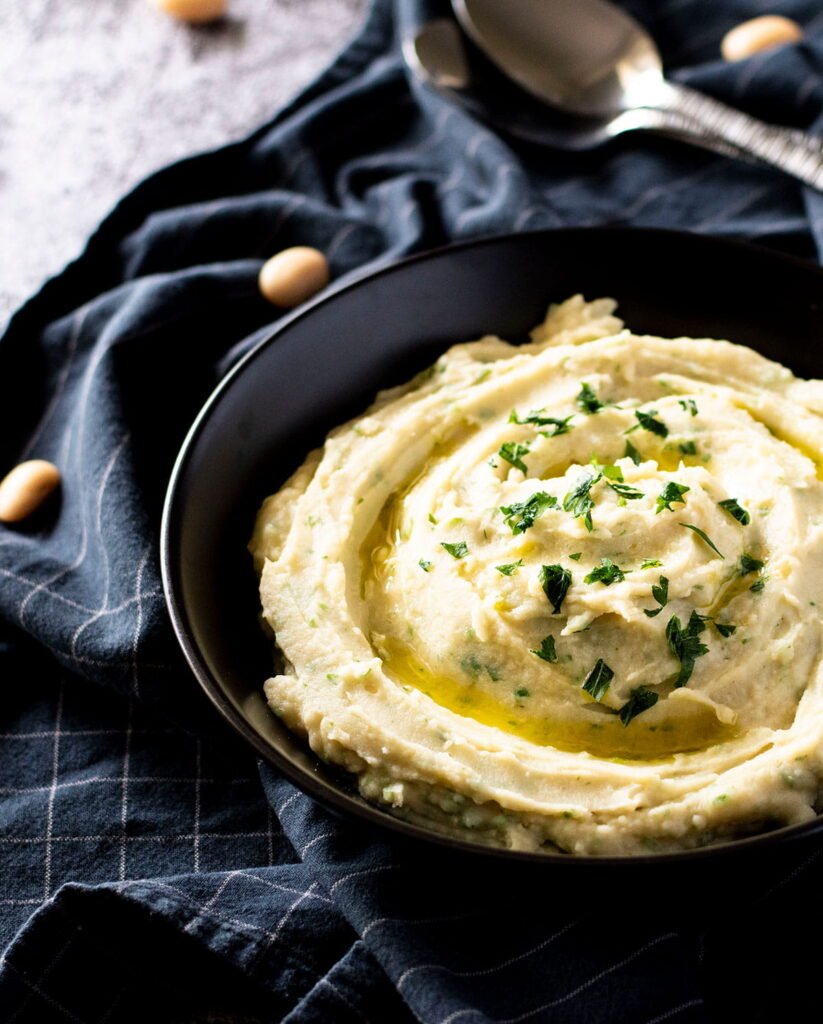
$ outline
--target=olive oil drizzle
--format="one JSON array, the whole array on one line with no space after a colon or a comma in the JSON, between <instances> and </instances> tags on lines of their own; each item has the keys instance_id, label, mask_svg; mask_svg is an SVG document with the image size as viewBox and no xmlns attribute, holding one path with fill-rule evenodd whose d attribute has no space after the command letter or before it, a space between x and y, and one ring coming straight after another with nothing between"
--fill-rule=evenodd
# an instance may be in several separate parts
<instances>
[{"instance_id":1,"label":"olive oil drizzle","mask_svg":"<svg viewBox=\"0 0 823 1024\"><path fill-rule=\"evenodd\" d=\"M515 698L515 687L501 683L500 696L490 693L485 687L429 665L425 656L394 636L371 640L387 677L403 688L414 687L444 709L537 745L573 753L585 752L604 759L651 763L665 761L679 753L701 750L734 737L734 729L719 722L711 707L696 704L687 711L669 720L659 713L665 704L624 726L614 711L591 702L581 693L580 705L571 705L566 713L551 718L531 710L528 702ZM361 596L373 600L387 599L386 588L390 581L392 556L403 537L403 500L426 476L466 438L463 430L460 436L436 445L421 471L389 497L361 547ZM432 586L436 586L436 572L429 576Z\"/></svg>"}]
</instances>

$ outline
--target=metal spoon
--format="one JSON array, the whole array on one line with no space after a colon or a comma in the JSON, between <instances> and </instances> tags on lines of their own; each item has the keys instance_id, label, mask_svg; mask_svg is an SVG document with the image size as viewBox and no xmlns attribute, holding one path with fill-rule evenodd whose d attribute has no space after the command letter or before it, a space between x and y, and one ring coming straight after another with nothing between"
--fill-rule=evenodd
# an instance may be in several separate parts
<instances>
[{"instance_id":1,"label":"metal spoon","mask_svg":"<svg viewBox=\"0 0 823 1024\"><path fill-rule=\"evenodd\" d=\"M660 55L652 39L631 16L604 0L452 0L453 9L467 34L497 66L529 93L554 107L579 116L607 120L643 111L679 118L690 140L706 145L706 137L719 138L751 157L776 167L819 190L823 190L823 145L819 139L800 131L767 124L686 87L664 79Z\"/></svg>"},{"instance_id":2,"label":"metal spoon","mask_svg":"<svg viewBox=\"0 0 823 1024\"><path fill-rule=\"evenodd\" d=\"M697 138L688 120L672 112L643 108L622 112L611 118L599 119L574 117L553 111L506 79L490 65L478 67L476 60L471 60L462 34L453 20L435 19L424 25L417 35L404 41L403 52L407 64L424 83L469 111L472 115L488 122L498 130L529 142L565 150L578 151L593 149L628 131L645 130L693 142L728 156L746 159L736 148L708 133Z\"/></svg>"}]
</instances>

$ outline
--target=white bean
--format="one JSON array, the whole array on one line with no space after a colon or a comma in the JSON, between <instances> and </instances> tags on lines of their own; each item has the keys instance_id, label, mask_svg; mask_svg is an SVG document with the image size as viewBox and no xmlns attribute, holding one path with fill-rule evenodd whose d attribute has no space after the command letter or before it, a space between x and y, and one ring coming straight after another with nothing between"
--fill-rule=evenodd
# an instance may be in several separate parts
<instances>
[{"instance_id":1,"label":"white bean","mask_svg":"<svg viewBox=\"0 0 823 1024\"><path fill-rule=\"evenodd\" d=\"M178 20L190 23L204 23L214 21L225 16L227 8L227 0L150 0L154 6L165 13Z\"/></svg>"},{"instance_id":2,"label":"white bean","mask_svg":"<svg viewBox=\"0 0 823 1024\"><path fill-rule=\"evenodd\" d=\"M299 246L286 249L272 257L261 268L258 279L259 288L264 298L275 305L285 308L292 308L302 303L326 286L331 278L328 261L324 254L318 250L310 247Z\"/></svg>"},{"instance_id":3,"label":"white bean","mask_svg":"<svg viewBox=\"0 0 823 1024\"><path fill-rule=\"evenodd\" d=\"M13 468L0 483L0 522L18 522L35 512L60 483L60 473L56 466L46 460L31 460L22 463Z\"/></svg>"},{"instance_id":4,"label":"white bean","mask_svg":"<svg viewBox=\"0 0 823 1024\"><path fill-rule=\"evenodd\" d=\"M732 62L745 59L763 51L800 40L803 36L803 29L791 19L777 15L764 15L739 24L725 35L721 43L721 53L724 59Z\"/></svg>"}]
</instances>

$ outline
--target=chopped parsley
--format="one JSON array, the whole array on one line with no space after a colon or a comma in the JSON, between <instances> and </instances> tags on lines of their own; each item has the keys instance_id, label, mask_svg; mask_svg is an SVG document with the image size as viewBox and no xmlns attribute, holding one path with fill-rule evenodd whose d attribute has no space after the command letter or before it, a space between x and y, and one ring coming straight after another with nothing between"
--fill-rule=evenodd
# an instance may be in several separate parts
<instances>
[{"instance_id":1,"label":"chopped parsley","mask_svg":"<svg viewBox=\"0 0 823 1024\"><path fill-rule=\"evenodd\" d=\"M447 542L441 542L441 546L456 559L460 559L464 557L468 554L468 547L466 543L462 541L453 543Z\"/></svg>"},{"instance_id":2,"label":"chopped parsley","mask_svg":"<svg viewBox=\"0 0 823 1024\"><path fill-rule=\"evenodd\" d=\"M587 474L582 476L574 488L566 494L563 500L563 509L575 518L583 517L585 526L589 532L593 529L591 510L594 506L590 493L592 487L601 477L601 473L595 475Z\"/></svg>"},{"instance_id":3,"label":"chopped parsley","mask_svg":"<svg viewBox=\"0 0 823 1024\"><path fill-rule=\"evenodd\" d=\"M737 626L733 624L715 623L715 627L722 637L726 638L732 635L737 630Z\"/></svg>"},{"instance_id":4,"label":"chopped parsley","mask_svg":"<svg viewBox=\"0 0 823 1024\"><path fill-rule=\"evenodd\" d=\"M553 426L553 431L540 431L545 436L555 436L566 433L572 429L569 425L574 416L569 416L562 419L543 415L545 409L531 410L525 417L520 417L516 410L512 410L509 417L509 422L521 425L531 424L537 426Z\"/></svg>"},{"instance_id":5,"label":"chopped parsley","mask_svg":"<svg viewBox=\"0 0 823 1024\"><path fill-rule=\"evenodd\" d=\"M568 433L572 428L570 425L573 415L560 419L551 418L551 422L555 428L550 431L543 430L539 431L540 435L546 437L554 437L559 435Z\"/></svg>"},{"instance_id":6,"label":"chopped parsley","mask_svg":"<svg viewBox=\"0 0 823 1024\"><path fill-rule=\"evenodd\" d=\"M582 552L578 552L574 553L570 553L568 557L573 560L578 561L579 561L582 555Z\"/></svg>"},{"instance_id":7,"label":"chopped parsley","mask_svg":"<svg viewBox=\"0 0 823 1024\"><path fill-rule=\"evenodd\" d=\"M633 719L656 704L659 698L658 694L645 686L641 685L631 691L629 700L619 709L619 716L623 726L628 726Z\"/></svg>"},{"instance_id":8,"label":"chopped parsley","mask_svg":"<svg viewBox=\"0 0 823 1024\"><path fill-rule=\"evenodd\" d=\"M622 582L625 578L625 572L608 558L601 558L601 564L584 577L584 582L588 584L600 582L607 586L617 582Z\"/></svg>"},{"instance_id":9,"label":"chopped parsley","mask_svg":"<svg viewBox=\"0 0 823 1024\"><path fill-rule=\"evenodd\" d=\"M438 520L432 513L428 513L428 520L430 524L436 525L438 524Z\"/></svg>"},{"instance_id":10,"label":"chopped parsley","mask_svg":"<svg viewBox=\"0 0 823 1024\"><path fill-rule=\"evenodd\" d=\"M658 603L659 607L652 610L644 610L644 614L648 617L655 617L661 612L668 602L668 588L669 582L667 578L661 575L659 578L659 583L651 587L652 596Z\"/></svg>"},{"instance_id":11,"label":"chopped parsley","mask_svg":"<svg viewBox=\"0 0 823 1024\"><path fill-rule=\"evenodd\" d=\"M745 552L741 557L740 562L740 575L746 575L751 573L760 571L764 566L764 561L754 558Z\"/></svg>"},{"instance_id":12,"label":"chopped parsley","mask_svg":"<svg viewBox=\"0 0 823 1024\"><path fill-rule=\"evenodd\" d=\"M610 683L614 676L614 672L602 659L598 659L595 665L582 685L583 689L592 696L595 700L600 701L608 691Z\"/></svg>"},{"instance_id":13,"label":"chopped parsley","mask_svg":"<svg viewBox=\"0 0 823 1024\"><path fill-rule=\"evenodd\" d=\"M558 508L558 502L556 497L543 491L538 491L524 502L518 502L508 506L503 506L499 509L504 515L506 524L511 528L512 534L516 535L521 534L533 526L537 518L550 508Z\"/></svg>"},{"instance_id":14,"label":"chopped parsley","mask_svg":"<svg viewBox=\"0 0 823 1024\"><path fill-rule=\"evenodd\" d=\"M624 503L626 499L631 500L638 499L644 497L644 492L628 484L621 482L617 482L607 481L608 485L617 493L621 500L621 503Z\"/></svg>"},{"instance_id":15,"label":"chopped parsley","mask_svg":"<svg viewBox=\"0 0 823 1024\"><path fill-rule=\"evenodd\" d=\"M708 653L708 647L699 639L700 635L705 629L705 619L693 610L687 624L684 628L677 616L671 616L666 628L666 638L671 650L680 662L680 670L673 684L676 689L686 685L693 672L696 659Z\"/></svg>"},{"instance_id":16,"label":"chopped parsley","mask_svg":"<svg viewBox=\"0 0 823 1024\"><path fill-rule=\"evenodd\" d=\"M647 559L642 562L640 569L645 569L662 566L662 562L657 559Z\"/></svg>"},{"instance_id":17,"label":"chopped parsley","mask_svg":"<svg viewBox=\"0 0 823 1024\"><path fill-rule=\"evenodd\" d=\"M558 564L540 566L539 575L539 581L542 588L552 606L553 613L559 613L561 606L572 581L572 573Z\"/></svg>"},{"instance_id":18,"label":"chopped parsley","mask_svg":"<svg viewBox=\"0 0 823 1024\"><path fill-rule=\"evenodd\" d=\"M600 402L595 392L588 383L584 382L581 385L581 390L575 400L577 405L582 411L588 415L595 414L603 408L605 403Z\"/></svg>"},{"instance_id":19,"label":"chopped parsley","mask_svg":"<svg viewBox=\"0 0 823 1024\"><path fill-rule=\"evenodd\" d=\"M515 690L515 696L519 698L524 698L530 696L530 691L526 688L522 687Z\"/></svg>"},{"instance_id":20,"label":"chopped parsley","mask_svg":"<svg viewBox=\"0 0 823 1024\"><path fill-rule=\"evenodd\" d=\"M740 557L740 575L747 575L751 572L760 572L766 563L759 558L752 558L751 555L743 553ZM761 577L761 579L756 581L748 588L752 594L760 594L766 586L766 577Z\"/></svg>"},{"instance_id":21,"label":"chopped parsley","mask_svg":"<svg viewBox=\"0 0 823 1024\"><path fill-rule=\"evenodd\" d=\"M531 652L546 662L553 663L557 661L557 655L555 647L555 640L553 636L549 635L544 638L541 642L540 648L531 650Z\"/></svg>"},{"instance_id":22,"label":"chopped parsley","mask_svg":"<svg viewBox=\"0 0 823 1024\"><path fill-rule=\"evenodd\" d=\"M692 440L678 443L678 448L681 453L685 455L697 455L697 450L696 443Z\"/></svg>"},{"instance_id":23,"label":"chopped parsley","mask_svg":"<svg viewBox=\"0 0 823 1024\"><path fill-rule=\"evenodd\" d=\"M519 415L516 409L512 409L507 422L522 425L530 424L533 425L545 425L550 423L557 422L553 418L540 415L546 411L543 407L539 409L530 411L526 416L522 417Z\"/></svg>"},{"instance_id":24,"label":"chopped parsley","mask_svg":"<svg viewBox=\"0 0 823 1024\"><path fill-rule=\"evenodd\" d=\"M624 433L629 433L642 427L645 430L664 438L668 436L669 431L665 423L661 420L654 418L657 413L657 409L653 409L646 412L637 409L634 414L638 422Z\"/></svg>"},{"instance_id":25,"label":"chopped parsley","mask_svg":"<svg viewBox=\"0 0 823 1024\"><path fill-rule=\"evenodd\" d=\"M685 523L680 522L679 525L692 531L696 534L722 559L725 558L714 543L703 530L693 524Z\"/></svg>"},{"instance_id":26,"label":"chopped parsley","mask_svg":"<svg viewBox=\"0 0 823 1024\"><path fill-rule=\"evenodd\" d=\"M606 483L623 499L619 504L625 504L625 499L636 499L644 496L643 492L625 483L622 471L617 465L600 465L596 458L592 458L592 465L601 472L602 476L606 479Z\"/></svg>"},{"instance_id":27,"label":"chopped parsley","mask_svg":"<svg viewBox=\"0 0 823 1024\"><path fill-rule=\"evenodd\" d=\"M418 564L423 571L429 573L432 567L432 562L428 561L421 558L418 563Z\"/></svg>"},{"instance_id":28,"label":"chopped parsley","mask_svg":"<svg viewBox=\"0 0 823 1024\"><path fill-rule=\"evenodd\" d=\"M512 563L495 566L497 571L506 576L511 576L515 573L517 569L523 565L522 558L517 561Z\"/></svg>"},{"instance_id":29,"label":"chopped parsley","mask_svg":"<svg viewBox=\"0 0 823 1024\"><path fill-rule=\"evenodd\" d=\"M626 442L626 447L624 457L630 458L635 465L639 466L642 460L642 456L628 439Z\"/></svg>"},{"instance_id":30,"label":"chopped parsley","mask_svg":"<svg viewBox=\"0 0 823 1024\"><path fill-rule=\"evenodd\" d=\"M531 450L529 445L516 442L506 442L499 449L498 455L507 462L527 476L528 468L521 458Z\"/></svg>"},{"instance_id":31,"label":"chopped parsley","mask_svg":"<svg viewBox=\"0 0 823 1024\"><path fill-rule=\"evenodd\" d=\"M675 502L685 504L686 502L682 496L690 490L688 486L679 484L674 481L669 481L661 493L656 500L656 506L655 515L665 510L673 511L671 502Z\"/></svg>"},{"instance_id":32,"label":"chopped parsley","mask_svg":"<svg viewBox=\"0 0 823 1024\"><path fill-rule=\"evenodd\" d=\"M679 399L678 403L684 411L690 412L691 416L696 416L698 412L698 408L694 399Z\"/></svg>"},{"instance_id":33,"label":"chopped parsley","mask_svg":"<svg viewBox=\"0 0 823 1024\"><path fill-rule=\"evenodd\" d=\"M730 498L725 500L718 502L718 506L729 514L733 518L743 526L749 525L751 518L750 513L746 510L733 498Z\"/></svg>"}]
</instances>

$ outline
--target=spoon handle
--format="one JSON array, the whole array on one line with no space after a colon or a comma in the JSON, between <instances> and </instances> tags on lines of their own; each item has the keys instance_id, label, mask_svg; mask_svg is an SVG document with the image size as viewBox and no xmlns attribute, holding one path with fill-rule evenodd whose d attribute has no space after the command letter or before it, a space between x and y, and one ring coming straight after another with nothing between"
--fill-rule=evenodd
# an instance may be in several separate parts
<instances>
[{"instance_id":1,"label":"spoon handle","mask_svg":"<svg viewBox=\"0 0 823 1024\"><path fill-rule=\"evenodd\" d=\"M691 132L696 138L713 136L723 140L742 153L780 169L818 190L823 191L823 140L803 132L763 122L694 90L674 83L666 82L663 89L649 106L681 116L691 124Z\"/></svg>"},{"instance_id":2,"label":"spoon handle","mask_svg":"<svg viewBox=\"0 0 823 1024\"><path fill-rule=\"evenodd\" d=\"M704 131L691 120L676 112L663 108L634 107L620 114L606 125L605 130L606 134L612 137L635 130L647 131L689 144L698 146L728 157L752 163L759 163L750 153L744 152L720 136Z\"/></svg>"}]
</instances>

